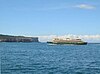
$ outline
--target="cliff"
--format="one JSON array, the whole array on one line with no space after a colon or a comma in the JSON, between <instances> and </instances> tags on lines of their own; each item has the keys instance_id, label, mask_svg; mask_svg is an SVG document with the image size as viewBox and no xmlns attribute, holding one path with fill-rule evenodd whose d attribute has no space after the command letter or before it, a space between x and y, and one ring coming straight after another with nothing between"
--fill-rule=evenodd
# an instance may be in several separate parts
<instances>
[{"instance_id":1,"label":"cliff","mask_svg":"<svg viewBox=\"0 0 100 74\"><path fill-rule=\"evenodd\" d=\"M18 36L5 35L0 34L0 42L39 42L38 39L38 37L30 37Z\"/></svg>"}]
</instances>

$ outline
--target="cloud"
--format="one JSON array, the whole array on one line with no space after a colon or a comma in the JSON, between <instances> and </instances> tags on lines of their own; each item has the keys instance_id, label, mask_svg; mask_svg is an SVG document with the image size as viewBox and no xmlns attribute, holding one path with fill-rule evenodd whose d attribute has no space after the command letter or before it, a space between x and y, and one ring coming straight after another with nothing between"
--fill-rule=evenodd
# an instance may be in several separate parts
<instances>
[{"instance_id":1,"label":"cloud","mask_svg":"<svg viewBox=\"0 0 100 74\"><path fill-rule=\"evenodd\" d=\"M64 10L72 8L74 8L87 9L92 10L96 8L94 5L84 4L80 4L76 5L70 4L64 3L66 4L55 5L51 6L53 5L48 6L44 6L46 5L39 7L28 7L26 6L18 8L20 7L15 8L17 7L12 7L9 9L12 9L18 11L41 11L54 10L60 10L64 9Z\"/></svg>"},{"instance_id":2,"label":"cloud","mask_svg":"<svg viewBox=\"0 0 100 74\"><path fill-rule=\"evenodd\" d=\"M96 9L96 6L87 4L81 4L72 6L74 5L69 5L65 4L67 5L56 6L52 7L46 7L38 9L35 10L54 10L67 9L72 7L73 9L73 7L76 8L84 9L91 10Z\"/></svg>"},{"instance_id":3,"label":"cloud","mask_svg":"<svg viewBox=\"0 0 100 74\"><path fill-rule=\"evenodd\" d=\"M100 39L100 35L82 35L84 36L80 36L80 37L88 39Z\"/></svg>"},{"instance_id":4,"label":"cloud","mask_svg":"<svg viewBox=\"0 0 100 74\"><path fill-rule=\"evenodd\" d=\"M90 42L100 42L100 35L99 34L97 35L77 35L70 34L66 35L60 36L55 35L43 36L36 36L40 38L38 39L42 42L51 41L52 39L57 37L58 38L77 38L77 37L83 40Z\"/></svg>"},{"instance_id":5,"label":"cloud","mask_svg":"<svg viewBox=\"0 0 100 74\"><path fill-rule=\"evenodd\" d=\"M97 8L95 6L86 4L81 4L79 5L75 5L74 7L82 9L92 9L90 10Z\"/></svg>"}]
</instances>

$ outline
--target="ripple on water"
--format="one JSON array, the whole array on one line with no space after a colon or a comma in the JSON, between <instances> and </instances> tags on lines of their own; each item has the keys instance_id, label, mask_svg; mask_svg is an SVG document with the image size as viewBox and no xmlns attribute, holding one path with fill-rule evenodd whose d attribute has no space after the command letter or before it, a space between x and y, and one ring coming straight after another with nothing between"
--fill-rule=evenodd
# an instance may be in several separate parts
<instances>
[{"instance_id":1,"label":"ripple on water","mask_svg":"<svg viewBox=\"0 0 100 74\"><path fill-rule=\"evenodd\" d=\"M100 46L98 45L93 44L81 46L67 45L48 45L45 43L19 43L21 44L15 43L3 43L0 48L0 49L4 49L2 50L1 61L1 68L2 74L100 74Z\"/></svg>"}]
</instances>

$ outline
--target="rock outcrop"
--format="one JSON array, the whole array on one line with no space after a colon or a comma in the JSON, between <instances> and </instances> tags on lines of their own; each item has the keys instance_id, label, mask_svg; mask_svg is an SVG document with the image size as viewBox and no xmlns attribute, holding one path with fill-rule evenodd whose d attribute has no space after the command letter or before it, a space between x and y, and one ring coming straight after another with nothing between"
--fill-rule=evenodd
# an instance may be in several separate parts
<instances>
[{"instance_id":1,"label":"rock outcrop","mask_svg":"<svg viewBox=\"0 0 100 74\"><path fill-rule=\"evenodd\" d=\"M38 37L30 37L18 36L5 35L0 34L0 42L39 42L38 39Z\"/></svg>"}]
</instances>

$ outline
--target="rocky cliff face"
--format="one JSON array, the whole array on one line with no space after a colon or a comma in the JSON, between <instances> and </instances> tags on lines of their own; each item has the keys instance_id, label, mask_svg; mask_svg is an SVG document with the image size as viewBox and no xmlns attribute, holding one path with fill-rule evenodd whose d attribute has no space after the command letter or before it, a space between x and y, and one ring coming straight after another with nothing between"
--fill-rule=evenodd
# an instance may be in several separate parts
<instances>
[{"instance_id":1,"label":"rocky cliff face","mask_svg":"<svg viewBox=\"0 0 100 74\"><path fill-rule=\"evenodd\" d=\"M4 35L0 35L0 42L39 42L38 39L38 37L28 37L20 36L16 36Z\"/></svg>"}]
</instances>

